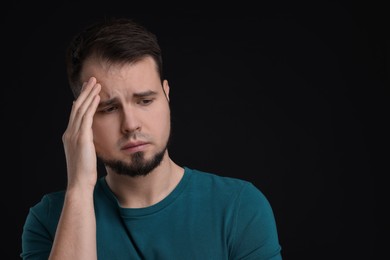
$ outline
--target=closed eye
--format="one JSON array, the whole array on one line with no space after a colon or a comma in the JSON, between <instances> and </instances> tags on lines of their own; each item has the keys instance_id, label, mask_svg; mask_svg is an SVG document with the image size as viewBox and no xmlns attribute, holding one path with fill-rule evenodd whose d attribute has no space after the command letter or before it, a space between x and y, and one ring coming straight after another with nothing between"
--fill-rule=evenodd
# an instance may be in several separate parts
<instances>
[{"instance_id":1,"label":"closed eye","mask_svg":"<svg viewBox=\"0 0 390 260\"><path fill-rule=\"evenodd\" d=\"M108 107L103 107L99 108L97 112L102 113L111 113L117 110L118 110L118 106L106 106Z\"/></svg>"}]
</instances>

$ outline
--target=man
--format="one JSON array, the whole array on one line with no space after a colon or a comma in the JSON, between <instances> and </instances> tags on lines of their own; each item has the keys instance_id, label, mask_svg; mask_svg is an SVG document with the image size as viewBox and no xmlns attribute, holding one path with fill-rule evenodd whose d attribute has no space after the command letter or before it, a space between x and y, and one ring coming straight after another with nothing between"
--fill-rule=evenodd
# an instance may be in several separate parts
<instances>
[{"instance_id":1,"label":"man","mask_svg":"<svg viewBox=\"0 0 390 260\"><path fill-rule=\"evenodd\" d=\"M66 190L48 194L38 203L31 208L25 223L22 236L22 258L29 259L211 259L282 259L275 221L270 204L260 190L247 181L225 177L177 165L170 157L167 149L170 137L169 83L163 76L161 52L155 35L142 26L128 19L112 19L91 26L77 35L71 43L67 55L67 69L70 86L75 97L67 128L63 135L63 142L66 156L68 181ZM105 164L106 175L98 178L97 157Z\"/></svg>"}]
</instances>

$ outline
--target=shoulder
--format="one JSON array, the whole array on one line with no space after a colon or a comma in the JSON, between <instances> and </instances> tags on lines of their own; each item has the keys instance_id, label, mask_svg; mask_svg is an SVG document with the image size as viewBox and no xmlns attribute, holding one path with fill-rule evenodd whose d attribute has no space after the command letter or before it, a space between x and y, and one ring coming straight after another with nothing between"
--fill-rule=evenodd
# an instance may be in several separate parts
<instances>
[{"instance_id":1,"label":"shoulder","mask_svg":"<svg viewBox=\"0 0 390 260\"><path fill-rule=\"evenodd\" d=\"M234 188L241 189L245 187L246 186L252 186L254 185L250 182L246 180L238 178L225 176L221 174L204 171L193 169L186 167L186 173L188 174L192 181L200 184L217 186L223 188Z\"/></svg>"},{"instance_id":2,"label":"shoulder","mask_svg":"<svg viewBox=\"0 0 390 260\"><path fill-rule=\"evenodd\" d=\"M202 204L203 208L209 206L208 211L214 213L218 210L221 210L224 221L227 224L228 244L230 248L232 258L237 259L249 258L254 259L280 259L280 252L281 248L278 239L275 217L270 203L262 191L256 186L252 182L242 179L230 177L225 177L221 175L195 170L190 170L190 174L191 182L196 184L199 188L197 191L198 196L202 196L204 204Z\"/></svg>"},{"instance_id":3,"label":"shoulder","mask_svg":"<svg viewBox=\"0 0 390 260\"><path fill-rule=\"evenodd\" d=\"M38 202L33 206L30 209L31 214L33 214L42 218L48 218L48 219L52 218L56 215L60 216L59 215L61 212L64 200L64 197L65 191L56 191L58 192L53 192L43 195L39 202Z\"/></svg>"},{"instance_id":4,"label":"shoulder","mask_svg":"<svg viewBox=\"0 0 390 260\"><path fill-rule=\"evenodd\" d=\"M64 198L64 191L57 191L59 192L54 192L43 195L41 199L34 205L29 209L24 225L24 229L23 236L25 238L29 237L33 234L40 234L43 236L50 236L54 235L56 228L62 209Z\"/></svg>"},{"instance_id":5,"label":"shoulder","mask_svg":"<svg viewBox=\"0 0 390 260\"><path fill-rule=\"evenodd\" d=\"M38 202L30 208L30 211L32 211L41 215L49 215L59 213L62 211L66 191L64 190L59 190L61 191L56 191L44 194ZM97 181L94 192L94 196L104 193L103 191L104 177L102 177Z\"/></svg>"},{"instance_id":6,"label":"shoulder","mask_svg":"<svg viewBox=\"0 0 390 260\"><path fill-rule=\"evenodd\" d=\"M225 198L229 197L247 201L249 203L261 201L266 200L264 195L259 188L255 186L252 182L242 179L231 177L224 176L219 174L203 171L194 169L186 168L187 173L189 174L191 186L195 189L199 189L203 192L209 192L216 196L222 196Z\"/></svg>"}]
</instances>

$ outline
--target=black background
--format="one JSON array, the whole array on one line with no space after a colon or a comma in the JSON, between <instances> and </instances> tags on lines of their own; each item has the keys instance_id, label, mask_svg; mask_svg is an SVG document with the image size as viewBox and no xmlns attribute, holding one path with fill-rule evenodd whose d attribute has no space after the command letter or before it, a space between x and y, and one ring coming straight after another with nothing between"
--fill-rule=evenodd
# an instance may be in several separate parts
<instances>
[{"instance_id":1,"label":"black background","mask_svg":"<svg viewBox=\"0 0 390 260\"><path fill-rule=\"evenodd\" d=\"M192 3L185 7L166 8L168 12L150 4L157 12L135 7L131 2L84 3L53 1L46 4L15 2L4 8L2 17L3 75L2 99L3 139L3 193L5 216L16 222L16 240L7 240L11 245L2 251L11 259L17 259L21 249L21 232L29 207L38 202L43 194L65 188L66 181L65 162L61 138L66 126L72 99L66 79L64 57L66 47L73 34L96 18L115 16L133 17L158 35L163 50L165 75L170 82L173 134L170 154L178 164L223 175L241 178L251 181L265 193L274 208L284 259L376 259L386 254L389 226L383 214L388 205L385 177L389 172L386 124L388 120L389 76L389 29L385 7L374 2L367 3L326 1L313 3L292 3L258 4L245 10L227 5L211 11Z\"/></svg>"}]
</instances>

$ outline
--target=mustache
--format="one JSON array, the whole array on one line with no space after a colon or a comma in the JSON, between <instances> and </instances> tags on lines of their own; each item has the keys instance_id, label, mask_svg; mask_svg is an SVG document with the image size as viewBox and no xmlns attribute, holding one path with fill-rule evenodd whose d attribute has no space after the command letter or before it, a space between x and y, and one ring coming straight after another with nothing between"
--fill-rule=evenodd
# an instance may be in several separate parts
<instances>
[{"instance_id":1,"label":"mustache","mask_svg":"<svg viewBox=\"0 0 390 260\"><path fill-rule=\"evenodd\" d=\"M131 140L135 141L136 140L142 141L146 141L150 139L149 135L143 133L137 132L133 132L125 135L121 138L119 142L120 144L124 144L130 141Z\"/></svg>"}]
</instances>

